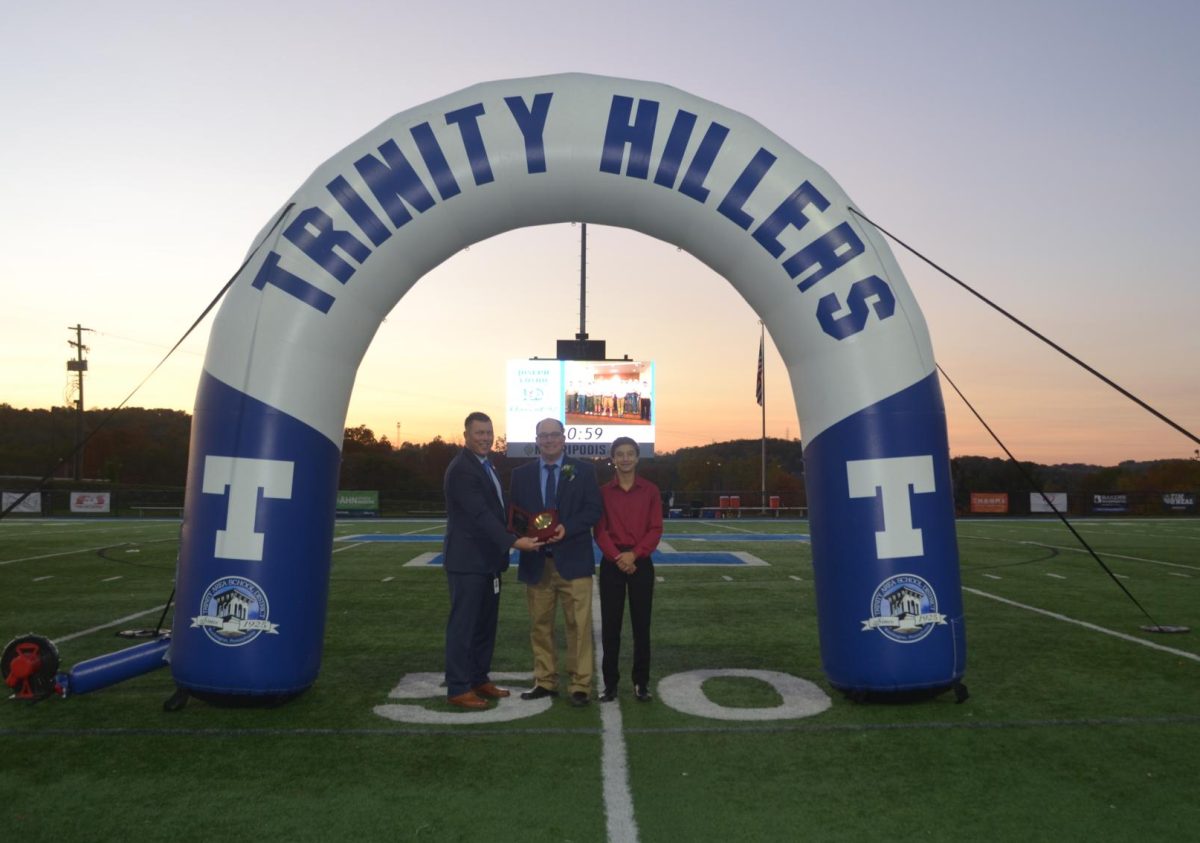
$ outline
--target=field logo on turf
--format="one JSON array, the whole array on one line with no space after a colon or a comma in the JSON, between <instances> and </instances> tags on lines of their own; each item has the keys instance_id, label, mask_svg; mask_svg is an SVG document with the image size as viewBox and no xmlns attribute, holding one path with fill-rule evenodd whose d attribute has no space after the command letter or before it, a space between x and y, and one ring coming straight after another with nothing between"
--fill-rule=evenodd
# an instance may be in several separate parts
<instances>
[{"instance_id":1,"label":"field logo on turf","mask_svg":"<svg viewBox=\"0 0 1200 843\"><path fill-rule=\"evenodd\" d=\"M871 617L863 622L862 631L878 630L890 640L900 643L914 643L928 636L936 625L946 625L945 615L938 612L937 596L931 585L921 577L911 574L899 574L885 580L877 588L871 598Z\"/></svg>"},{"instance_id":2,"label":"field logo on turf","mask_svg":"<svg viewBox=\"0 0 1200 843\"><path fill-rule=\"evenodd\" d=\"M243 577L230 576L217 579L205 591L200 604L200 615L192 618L191 628L202 628L209 639L215 643L224 646L240 646L250 643L262 633L278 634L278 625L268 621L269 604L265 593L256 583Z\"/></svg>"}]
</instances>

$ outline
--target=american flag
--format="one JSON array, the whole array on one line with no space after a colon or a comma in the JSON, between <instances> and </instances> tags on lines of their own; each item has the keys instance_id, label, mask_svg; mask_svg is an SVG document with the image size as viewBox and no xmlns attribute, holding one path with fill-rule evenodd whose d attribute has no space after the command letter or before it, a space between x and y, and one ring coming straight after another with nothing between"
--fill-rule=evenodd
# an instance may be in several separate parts
<instances>
[{"instance_id":1,"label":"american flag","mask_svg":"<svg viewBox=\"0 0 1200 843\"><path fill-rule=\"evenodd\" d=\"M758 405L762 406L764 403L764 393L765 389L764 376L764 350L765 338L760 336L760 346L758 356L756 387L756 398Z\"/></svg>"}]
</instances>

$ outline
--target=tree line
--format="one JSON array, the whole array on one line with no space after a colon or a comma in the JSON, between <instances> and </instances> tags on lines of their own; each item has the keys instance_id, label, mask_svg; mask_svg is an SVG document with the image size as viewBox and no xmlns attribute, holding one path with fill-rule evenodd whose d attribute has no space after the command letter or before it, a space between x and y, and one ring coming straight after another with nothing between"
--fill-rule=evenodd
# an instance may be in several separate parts
<instances>
[{"instance_id":1,"label":"tree line","mask_svg":"<svg viewBox=\"0 0 1200 843\"><path fill-rule=\"evenodd\" d=\"M113 485L183 489L186 479L191 416L181 410L125 408L116 411L97 409L85 412L85 432L92 432L83 453L83 476ZM382 500L402 507L438 508L442 501L442 474L461 444L436 438L428 442L394 444L362 425L345 429L339 489L379 490ZM743 506L758 506L761 483L761 440L745 439L684 448L643 461L639 471L682 507L716 505L719 495L741 494ZM39 478L59 464L55 477L70 480L75 439L75 411L67 408L19 409L0 403L0 476ZM1043 465L1025 462L1020 465L1039 487L1079 497L1108 492L1146 493L1200 490L1200 459L1164 459L1106 467L1078 464ZM957 507L966 512L971 491L1007 493L1011 496L1027 496L1031 485L1009 460L965 455L950 460ZM802 444L798 440L766 439L766 493L779 496L784 507L806 506ZM494 462L504 484L521 459L505 457L503 439L497 440ZM612 468L602 461L597 468L602 482L612 477Z\"/></svg>"}]
</instances>

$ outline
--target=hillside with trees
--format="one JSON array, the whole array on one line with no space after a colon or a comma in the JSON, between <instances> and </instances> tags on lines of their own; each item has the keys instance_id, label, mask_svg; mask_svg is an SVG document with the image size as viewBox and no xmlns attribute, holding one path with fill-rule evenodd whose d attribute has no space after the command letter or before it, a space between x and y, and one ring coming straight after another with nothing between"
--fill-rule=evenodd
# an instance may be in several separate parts
<instances>
[{"instance_id":1,"label":"hillside with trees","mask_svg":"<svg viewBox=\"0 0 1200 843\"><path fill-rule=\"evenodd\" d=\"M85 413L85 432L96 431L84 449L83 476L105 487L155 489L159 500L181 498L186 476L191 417L181 410L126 408L116 411L97 409ZM393 443L364 426L345 429L339 488L379 491L385 512L431 511L441 507L443 472L460 445L437 438L427 443ZM714 506L721 495L739 495L744 506L760 505L761 441L753 438L679 449L642 462L641 473L658 485L677 507ZM72 484L70 455L74 446L75 412L66 408L25 410L0 403L0 477L6 490L20 489L58 466L55 477L60 489ZM1200 459L1141 461L1106 467L1074 464L1044 465L1023 462L1021 469L1046 491L1066 491L1073 501L1086 501L1093 493L1128 493L1132 502L1166 491L1195 492L1200 489ZM1008 493L1016 513L1026 510L1030 485L1019 469L1007 460L966 455L950 460L958 511L968 512L971 491ZM766 494L780 496L784 507L806 507L802 444L797 440L771 439L766 441ZM494 461L503 483L520 460L505 458L501 438ZM611 468L603 462L597 468L602 482L612 477Z\"/></svg>"}]
</instances>

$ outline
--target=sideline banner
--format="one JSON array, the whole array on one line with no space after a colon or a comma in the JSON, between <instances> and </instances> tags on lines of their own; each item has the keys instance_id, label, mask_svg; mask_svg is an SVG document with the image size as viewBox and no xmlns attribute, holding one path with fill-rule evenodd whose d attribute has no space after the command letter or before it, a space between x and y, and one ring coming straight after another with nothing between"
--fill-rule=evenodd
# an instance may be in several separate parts
<instances>
[{"instance_id":1,"label":"sideline banner","mask_svg":"<svg viewBox=\"0 0 1200 843\"><path fill-rule=\"evenodd\" d=\"M1030 492L1030 513L1052 513L1056 509L1059 513L1066 514L1068 510L1068 497L1066 492L1046 492L1045 497L1050 499L1053 504L1054 510L1048 505L1042 495L1036 492Z\"/></svg>"},{"instance_id":2,"label":"sideline banner","mask_svg":"<svg viewBox=\"0 0 1200 843\"><path fill-rule=\"evenodd\" d=\"M41 492L32 492L12 511L12 514L41 514L42 510ZM22 493L5 491L0 496L2 503L0 511L7 511L12 504L21 497Z\"/></svg>"},{"instance_id":3,"label":"sideline banner","mask_svg":"<svg viewBox=\"0 0 1200 843\"><path fill-rule=\"evenodd\" d=\"M1192 513L1196 512L1196 497L1195 493L1189 492L1169 492L1162 495L1163 506L1167 511Z\"/></svg>"},{"instance_id":4,"label":"sideline banner","mask_svg":"<svg viewBox=\"0 0 1200 843\"><path fill-rule=\"evenodd\" d=\"M70 512L75 513L109 513L111 504L111 492L90 492L72 491L70 495Z\"/></svg>"},{"instance_id":5,"label":"sideline banner","mask_svg":"<svg viewBox=\"0 0 1200 843\"><path fill-rule=\"evenodd\" d=\"M336 514L340 516L355 517L378 516L380 509L378 490L367 491L361 490L340 490L337 495L336 508Z\"/></svg>"},{"instance_id":6,"label":"sideline banner","mask_svg":"<svg viewBox=\"0 0 1200 843\"><path fill-rule=\"evenodd\" d=\"M970 512L975 513L992 513L1003 514L1009 512L1009 501L1007 493L978 492L972 492L970 496Z\"/></svg>"},{"instance_id":7,"label":"sideline banner","mask_svg":"<svg viewBox=\"0 0 1200 843\"><path fill-rule=\"evenodd\" d=\"M1128 497L1127 493L1097 493L1092 495L1092 513L1125 513L1129 512Z\"/></svg>"}]
</instances>

